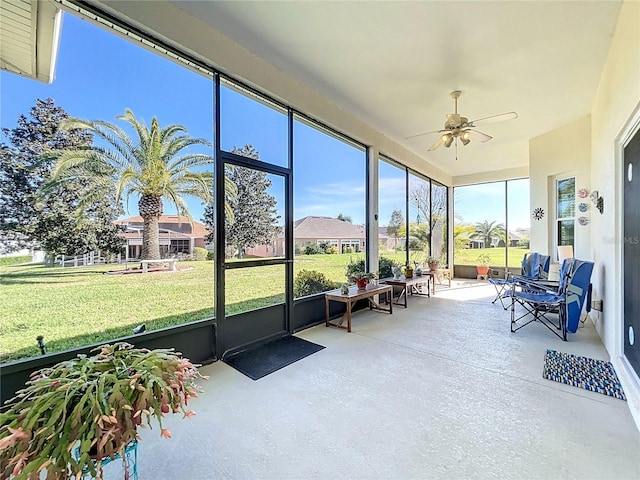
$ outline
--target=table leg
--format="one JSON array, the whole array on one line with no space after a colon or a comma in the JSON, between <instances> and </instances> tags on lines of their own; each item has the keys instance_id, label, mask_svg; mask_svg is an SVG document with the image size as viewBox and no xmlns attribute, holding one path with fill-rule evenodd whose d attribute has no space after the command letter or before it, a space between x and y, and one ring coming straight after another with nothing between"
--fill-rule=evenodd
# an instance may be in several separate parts
<instances>
[{"instance_id":1,"label":"table leg","mask_svg":"<svg viewBox=\"0 0 640 480\"><path fill-rule=\"evenodd\" d=\"M352 303L351 301L347 301L347 332L350 333L351 331L351 309Z\"/></svg>"},{"instance_id":2,"label":"table leg","mask_svg":"<svg viewBox=\"0 0 640 480\"><path fill-rule=\"evenodd\" d=\"M329 327L329 300L326 296L325 298L325 323L326 327Z\"/></svg>"}]
</instances>

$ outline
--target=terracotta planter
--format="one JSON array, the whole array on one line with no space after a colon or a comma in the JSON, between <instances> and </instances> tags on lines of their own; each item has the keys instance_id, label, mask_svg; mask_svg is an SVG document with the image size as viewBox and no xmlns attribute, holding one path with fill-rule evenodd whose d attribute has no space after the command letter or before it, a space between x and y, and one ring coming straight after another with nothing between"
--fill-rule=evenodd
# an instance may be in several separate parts
<instances>
[{"instance_id":1,"label":"terracotta planter","mask_svg":"<svg viewBox=\"0 0 640 480\"><path fill-rule=\"evenodd\" d=\"M489 266L484 266L479 265L477 266L476 267L478 276L479 275L487 275L489 270Z\"/></svg>"},{"instance_id":2,"label":"terracotta planter","mask_svg":"<svg viewBox=\"0 0 640 480\"><path fill-rule=\"evenodd\" d=\"M368 279L366 278L362 278L360 279L356 279L356 284L358 288L358 289L362 290L366 289L366 286L368 282Z\"/></svg>"},{"instance_id":3,"label":"terracotta planter","mask_svg":"<svg viewBox=\"0 0 640 480\"><path fill-rule=\"evenodd\" d=\"M430 270L434 271L438 270L439 266L439 263L435 262L433 262L428 264Z\"/></svg>"}]
</instances>

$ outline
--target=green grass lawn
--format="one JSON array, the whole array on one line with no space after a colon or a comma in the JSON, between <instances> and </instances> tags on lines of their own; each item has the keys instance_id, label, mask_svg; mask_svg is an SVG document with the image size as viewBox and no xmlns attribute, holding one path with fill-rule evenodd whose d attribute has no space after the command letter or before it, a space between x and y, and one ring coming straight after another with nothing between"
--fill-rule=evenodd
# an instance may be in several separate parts
<instances>
[{"instance_id":1,"label":"green grass lawn","mask_svg":"<svg viewBox=\"0 0 640 480\"><path fill-rule=\"evenodd\" d=\"M477 265L477 258L480 254L487 253L490 257L490 265L496 267L503 267L505 263L505 247L500 248L466 249L461 249L455 252L454 261L455 265ZM509 258L508 267L520 267L524 255L529 252L529 248L513 247L509 247Z\"/></svg>"},{"instance_id":2,"label":"green grass lawn","mask_svg":"<svg viewBox=\"0 0 640 480\"><path fill-rule=\"evenodd\" d=\"M179 262L180 267L192 267L188 270L148 274L105 275L105 271L124 268L118 265L66 268L47 268L41 265L0 265L0 303L3 307L3 315L0 324L0 358L2 362L39 355L36 338L39 334L45 337L48 353L130 335L135 326L146 323L147 331L214 317L214 286L213 261ZM226 270L226 314L230 315L284 301L284 265L272 265L260 267ZM346 282L345 271L349 263L363 258L363 254L326 255L296 255L294 265L294 275L303 269L323 272L329 280L339 283ZM471 265L479 253L486 251L498 259L505 249L468 250ZM405 252L383 252L383 256L404 264ZM510 249L519 266L524 250ZM411 254L410 258L423 256L417 252Z\"/></svg>"}]
</instances>

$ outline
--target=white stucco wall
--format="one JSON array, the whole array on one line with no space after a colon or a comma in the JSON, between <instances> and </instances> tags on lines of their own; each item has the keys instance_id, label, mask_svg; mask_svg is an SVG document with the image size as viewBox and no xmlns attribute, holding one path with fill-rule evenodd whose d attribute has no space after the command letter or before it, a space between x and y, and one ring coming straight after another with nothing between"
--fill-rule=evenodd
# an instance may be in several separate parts
<instances>
[{"instance_id":1,"label":"white stucco wall","mask_svg":"<svg viewBox=\"0 0 640 480\"><path fill-rule=\"evenodd\" d=\"M576 190L582 188L590 189L591 127L591 119L588 115L572 123L530 140L530 210L540 207L546 212L541 220L531 220L531 250L554 256L556 252L555 213L554 197L555 193L555 176L576 176ZM585 260L591 260L591 225L580 226L576 219L574 257ZM586 214L587 217L593 217L595 209L591 208Z\"/></svg>"},{"instance_id":2,"label":"white stucco wall","mask_svg":"<svg viewBox=\"0 0 640 480\"><path fill-rule=\"evenodd\" d=\"M620 376L629 399L629 404L636 421L640 425L640 386L636 375L625 367L623 359L622 334L623 297L622 282L623 274L621 258L622 254L622 168L621 143L623 134L628 133L632 122L637 121L640 107L640 2L628 1L623 4L592 111L592 134L591 145L592 155L591 184L593 189L597 189L604 200L604 214L592 215L592 228L591 255L596 264L593 277L594 295L604 301L604 311L595 316L596 326Z\"/></svg>"}]
</instances>

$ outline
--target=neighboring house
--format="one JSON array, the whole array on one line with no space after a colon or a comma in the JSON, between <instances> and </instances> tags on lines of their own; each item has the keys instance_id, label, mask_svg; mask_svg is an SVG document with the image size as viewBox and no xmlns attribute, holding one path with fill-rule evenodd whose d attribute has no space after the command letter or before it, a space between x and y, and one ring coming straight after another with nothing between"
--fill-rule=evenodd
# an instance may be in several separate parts
<instances>
[{"instance_id":1,"label":"neighboring house","mask_svg":"<svg viewBox=\"0 0 640 480\"><path fill-rule=\"evenodd\" d=\"M521 240L529 237L529 230L527 229L520 228L515 231L509 231L509 247L518 247ZM485 248L484 239L480 236L473 236L469 239L468 248ZM505 247L505 243L503 239L494 237L491 242L490 248Z\"/></svg>"},{"instance_id":2,"label":"neighboring house","mask_svg":"<svg viewBox=\"0 0 640 480\"><path fill-rule=\"evenodd\" d=\"M317 244L326 243L337 248L339 253L345 253L346 248L350 247L357 251L364 251L366 245L365 240L365 230L363 226L356 225L340 220L336 218L320 216L307 216L294 222L294 238L295 244L301 248L312 243Z\"/></svg>"},{"instance_id":3,"label":"neighboring house","mask_svg":"<svg viewBox=\"0 0 640 480\"><path fill-rule=\"evenodd\" d=\"M331 246L335 246L340 253L345 253L349 246L355 251L364 252L366 245L365 227L361 225L355 225L332 217L320 216L307 216L294 222L294 240L297 248L302 249L307 245L312 244L319 245L325 243ZM244 255L261 257L284 256L284 235L280 235L270 243L245 249ZM379 228L379 246L389 249L394 249L400 240L388 235L384 226Z\"/></svg>"},{"instance_id":4,"label":"neighboring house","mask_svg":"<svg viewBox=\"0 0 640 480\"><path fill-rule=\"evenodd\" d=\"M387 228L389 227L379 227L379 247L381 248L383 247L389 250L395 250L401 241L400 239L393 236L388 233Z\"/></svg>"},{"instance_id":5,"label":"neighboring house","mask_svg":"<svg viewBox=\"0 0 640 480\"><path fill-rule=\"evenodd\" d=\"M210 232L203 223L195 221L190 222L186 217L175 215L161 215L159 222L159 235L160 253L162 257L167 257L180 254L192 255L194 247L206 248L205 238ZM115 223L126 227L126 231L122 235L126 240L126 259L137 259L141 257L142 243L143 220L141 216L134 216L128 218L114 221Z\"/></svg>"}]
</instances>

